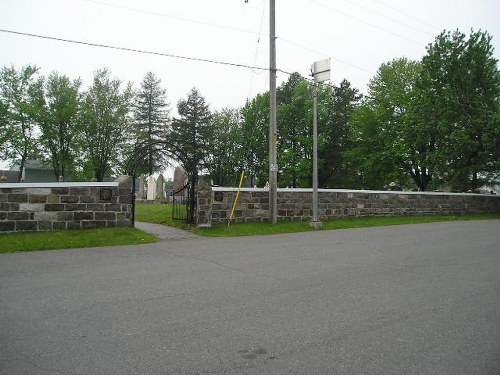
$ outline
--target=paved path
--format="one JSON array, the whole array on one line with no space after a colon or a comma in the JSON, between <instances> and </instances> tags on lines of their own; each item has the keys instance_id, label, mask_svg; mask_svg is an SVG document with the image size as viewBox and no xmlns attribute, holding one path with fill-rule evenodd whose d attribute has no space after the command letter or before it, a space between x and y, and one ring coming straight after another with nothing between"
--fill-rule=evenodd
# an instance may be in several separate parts
<instances>
[{"instance_id":1,"label":"paved path","mask_svg":"<svg viewBox=\"0 0 500 375\"><path fill-rule=\"evenodd\" d=\"M136 221L134 226L139 229L152 234L156 236L160 241L175 240L180 240L196 238L197 236L187 231L172 227L163 225Z\"/></svg>"},{"instance_id":2,"label":"paved path","mask_svg":"<svg viewBox=\"0 0 500 375\"><path fill-rule=\"evenodd\" d=\"M5 254L0 254L0 375L31 374L131 374L174 375L217 374L223 375L406 374L454 375L461 374L491 375L500 373L500 221L454 222L235 238L194 238L143 245Z\"/></svg>"}]
</instances>

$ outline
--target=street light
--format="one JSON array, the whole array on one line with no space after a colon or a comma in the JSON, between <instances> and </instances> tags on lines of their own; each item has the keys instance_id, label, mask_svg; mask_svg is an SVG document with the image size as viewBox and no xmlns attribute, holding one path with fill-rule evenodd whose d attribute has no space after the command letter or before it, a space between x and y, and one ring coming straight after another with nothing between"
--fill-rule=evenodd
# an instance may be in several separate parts
<instances>
[{"instance_id":1,"label":"street light","mask_svg":"<svg viewBox=\"0 0 500 375\"><path fill-rule=\"evenodd\" d=\"M330 79L330 73L331 59L325 59L314 63L311 67L312 75L314 79L313 108L313 195L312 200L313 206L312 219L310 223L310 226L315 229L320 229L322 225L321 221L319 221L318 208L319 204L318 189L318 154L317 147L318 149L317 140L317 87L318 83L323 82Z\"/></svg>"}]
</instances>

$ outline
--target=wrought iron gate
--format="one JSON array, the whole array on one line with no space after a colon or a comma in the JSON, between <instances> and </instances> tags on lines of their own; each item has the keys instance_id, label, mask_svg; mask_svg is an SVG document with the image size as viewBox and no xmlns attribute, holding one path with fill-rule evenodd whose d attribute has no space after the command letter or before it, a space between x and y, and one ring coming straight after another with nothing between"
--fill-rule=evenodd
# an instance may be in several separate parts
<instances>
[{"instance_id":1,"label":"wrought iron gate","mask_svg":"<svg viewBox=\"0 0 500 375\"><path fill-rule=\"evenodd\" d=\"M196 195L194 190L195 184L191 180L185 185L180 189L173 192L172 197L172 219L183 220L190 224L194 224L194 212L196 205Z\"/></svg>"}]
</instances>

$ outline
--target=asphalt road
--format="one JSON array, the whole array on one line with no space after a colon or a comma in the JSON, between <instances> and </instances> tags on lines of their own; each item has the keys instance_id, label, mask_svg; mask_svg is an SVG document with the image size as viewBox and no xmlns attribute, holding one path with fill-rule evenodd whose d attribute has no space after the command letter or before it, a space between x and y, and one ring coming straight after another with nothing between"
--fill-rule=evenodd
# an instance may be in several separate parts
<instances>
[{"instance_id":1,"label":"asphalt road","mask_svg":"<svg viewBox=\"0 0 500 375\"><path fill-rule=\"evenodd\" d=\"M0 254L0 374L253 374L381 374L500 374L500 220L470 222L453 222L240 238L197 238L138 246Z\"/></svg>"}]
</instances>

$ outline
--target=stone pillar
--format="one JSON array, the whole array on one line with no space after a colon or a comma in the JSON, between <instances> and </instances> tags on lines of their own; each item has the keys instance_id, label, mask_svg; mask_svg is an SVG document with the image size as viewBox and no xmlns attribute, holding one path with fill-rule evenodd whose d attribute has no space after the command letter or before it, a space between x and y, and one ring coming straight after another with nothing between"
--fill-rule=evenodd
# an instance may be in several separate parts
<instances>
[{"instance_id":1,"label":"stone pillar","mask_svg":"<svg viewBox=\"0 0 500 375\"><path fill-rule=\"evenodd\" d=\"M212 202L213 196L212 188L205 181L201 180L197 186L197 192L196 223L198 227L211 227L212 223Z\"/></svg>"}]
</instances>

